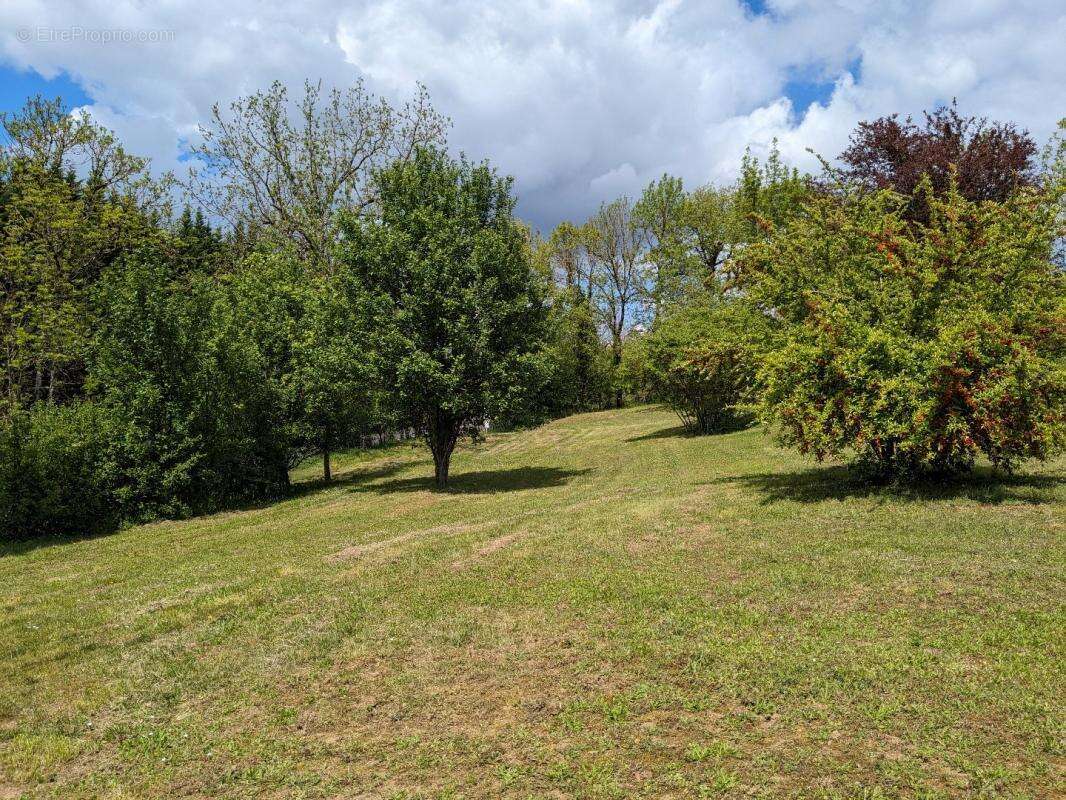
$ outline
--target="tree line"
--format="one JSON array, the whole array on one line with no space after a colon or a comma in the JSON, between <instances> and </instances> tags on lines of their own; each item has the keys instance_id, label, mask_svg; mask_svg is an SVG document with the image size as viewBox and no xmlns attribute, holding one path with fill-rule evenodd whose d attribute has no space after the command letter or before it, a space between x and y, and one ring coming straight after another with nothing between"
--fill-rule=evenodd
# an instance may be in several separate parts
<instances>
[{"instance_id":1,"label":"tree line","mask_svg":"<svg viewBox=\"0 0 1066 800\"><path fill-rule=\"evenodd\" d=\"M709 434L765 420L781 440L821 459L846 454L880 477L923 477L966 470L980 454L1005 468L1058 452L1064 444L1063 204L1066 156L1060 137L1040 153L1025 131L939 109L918 122L891 116L859 126L839 163L817 176L801 175L772 150L764 162L746 155L735 184L688 189L666 174L635 199L614 199L581 224L564 223L544 238L516 218L513 182L485 163L448 155L448 120L435 111L422 86L408 105L392 106L360 85L327 92L309 82L295 100L281 83L213 111L186 177L158 176L89 117L39 97L1 120L6 140L0 152L0 381L0 537L85 533L164 516L184 516L287 493L291 467L315 455L329 481L332 455L375 431L414 429L430 449L436 486L447 487L452 450L462 437L633 401L667 401L691 429Z\"/></svg>"}]
</instances>

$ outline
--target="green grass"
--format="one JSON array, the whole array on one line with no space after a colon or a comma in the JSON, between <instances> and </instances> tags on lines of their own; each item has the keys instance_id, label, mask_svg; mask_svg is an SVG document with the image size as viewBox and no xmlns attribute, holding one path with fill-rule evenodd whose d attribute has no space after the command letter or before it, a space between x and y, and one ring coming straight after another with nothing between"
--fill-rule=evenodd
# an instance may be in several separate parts
<instances>
[{"instance_id":1,"label":"green grass","mask_svg":"<svg viewBox=\"0 0 1066 800\"><path fill-rule=\"evenodd\" d=\"M339 480L327 487L310 483L288 502L198 519L141 526L102 538L8 546L0 563L0 797L548 798L555 797L1062 797L1064 782L1064 462L1001 481L986 472L942 488L904 493L855 486L841 468L816 467L772 445L759 429L701 439L679 435L674 416L656 407L571 417L528 432L500 435L456 455L450 492L432 493L428 455L415 445L338 458Z\"/></svg>"}]
</instances>

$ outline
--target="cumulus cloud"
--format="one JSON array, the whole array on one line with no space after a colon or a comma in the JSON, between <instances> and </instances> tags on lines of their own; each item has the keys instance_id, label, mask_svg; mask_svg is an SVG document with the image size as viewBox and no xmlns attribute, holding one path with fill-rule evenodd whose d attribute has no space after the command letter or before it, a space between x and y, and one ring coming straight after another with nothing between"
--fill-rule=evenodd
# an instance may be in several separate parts
<instances>
[{"instance_id":1,"label":"cumulus cloud","mask_svg":"<svg viewBox=\"0 0 1066 800\"><path fill-rule=\"evenodd\" d=\"M856 121L896 111L913 113L957 97L963 110L1016 121L1043 139L1066 112L1066 11L1059 0L768 0L759 4L727 0L512 0L508 3L420 0L254 2L155 4L93 0L8 0L0 9L0 56L10 67L34 69L47 77L63 70L84 86L93 103L90 111L161 168L179 168L182 143L192 141L215 100L224 103L279 79L297 85L307 77L342 86L362 76L374 90L398 101L409 95L416 80L427 84L439 109L453 118L452 146L474 158L487 157L517 179L521 213L544 230L565 218L584 218L602 201L622 193L637 194L648 181L666 172L681 175L689 185L733 179L745 146L761 152L776 137L786 158L805 169L818 166L808 147L829 158L839 153ZM74 28L174 31L167 42L44 41L17 32ZM793 105L790 89L797 81L832 85L829 96L804 106Z\"/></svg>"}]
</instances>

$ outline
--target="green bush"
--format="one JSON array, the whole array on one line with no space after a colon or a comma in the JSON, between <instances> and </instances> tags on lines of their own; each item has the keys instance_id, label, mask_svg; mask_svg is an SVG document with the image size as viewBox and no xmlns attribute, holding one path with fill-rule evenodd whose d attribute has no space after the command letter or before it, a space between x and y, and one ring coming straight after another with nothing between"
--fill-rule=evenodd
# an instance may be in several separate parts
<instances>
[{"instance_id":1,"label":"green bush","mask_svg":"<svg viewBox=\"0 0 1066 800\"><path fill-rule=\"evenodd\" d=\"M493 428L505 430L532 426L570 414L603 409L613 402L614 385L610 350L600 339L594 314L587 300L575 289L562 289L553 294L550 301L541 349L522 359L520 377L500 403L492 422Z\"/></svg>"},{"instance_id":2,"label":"green bush","mask_svg":"<svg viewBox=\"0 0 1066 800\"><path fill-rule=\"evenodd\" d=\"M644 379L654 395L670 405L686 427L701 434L716 433L739 428L751 420L744 408L750 399L759 358L760 333L767 323L757 315L753 315L739 302L705 295L661 320L642 342Z\"/></svg>"},{"instance_id":3,"label":"green bush","mask_svg":"<svg viewBox=\"0 0 1066 800\"><path fill-rule=\"evenodd\" d=\"M288 247L273 244L261 247L244 260L230 281L230 295L242 328L258 350L271 390L281 403L282 424L274 431L275 440L285 448L290 468L313 454L322 454L325 468L333 450L355 445L363 434L377 426L388 427L391 421L382 412L374 361L373 335L358 287L344 274L317 274Z\"/></svg>"},{"instance_id":4,"label":"green bush","mask_svg":"<svg viewBox=\"0 0 1066 800\"><path fill-rule=\"evenodd\" d=\"M849 452L885 477L969 470L979 453L1008 471L1027 458L1045 459L1061 448L1066 440L1066 298L1063 272L1052 261L1060 223L1055 218L1055 198L1026 190L1001 203L967 201L954 190L935 197L926 181L917 200L888 193L824 193L809 200L804 213L743 254L740 281L751 301L778 322L778 346L761 368L763 419L776 425L781 439L820 459ZM928 223L906 221L903 211L918 201L929 208Z\"/></svg>"},{"instance_id":5,"label":"green bush","mask_svg":"<svg viewBox=\"0 0 1066 800\"><path fill-rule=\"evenodd\" d=\"M546 392L552 416L601 409L610 404L613 391L610 353L599 337L595 316L588 302L575 290L562 291L554 297L548 321L546 352L548 375Z\"/></svg>"},{"instance_id":6,"label":"green bush","mask_svg":"<svg viewBox=\"0 0 1066 800\"><path fill-rule=\"evenodd\" d=\"M234 502L277 495L288 486L285 440L281 435L282 404L268 382L260 355L225 296L207 277L179 279L164 253L144 249L105 275L100 287L101 321L90 366L90 388L113 413L118 424L111 451L118 477L117 496L126 518L138 520L212 510Z\"/></svg>"},{"instance_id":7,"label":"green bush","mask_svg":"<svg viewBox=\"0 0 1066 800\"><path fill-rule=\"evenodd\" d=\"M626 397L631 401L638 403L647 403L661 399L657 393L657 389L652 374L648 351L649 335L634 330L623 342L621 361L615 371L614 383L621 386Z\"/></svg>"},{"instance_id":8,"label":"green bush","mask_svg":"<svg viewBox=\"0 0 1066 800\"><path fill-rule=\"evenodd\" d=\"M18 410L0 420L0 539L24 539L38 536L75 533L90 534L112 527L118 520L115 492L115 472L111 461L110 444L115 428L113 417L101 406L87 402L69 406L39 404L28 410Z\"/></svg>"}]
</instances>

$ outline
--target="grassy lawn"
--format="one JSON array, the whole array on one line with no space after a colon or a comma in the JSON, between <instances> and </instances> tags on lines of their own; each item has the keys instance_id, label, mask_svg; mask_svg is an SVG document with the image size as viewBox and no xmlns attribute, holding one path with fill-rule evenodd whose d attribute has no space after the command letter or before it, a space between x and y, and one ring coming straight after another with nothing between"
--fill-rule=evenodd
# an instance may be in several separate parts
<instances>
[{"instance_id":1,"label":"grassy lawn","mask_svg":"<svg viewBox=\"0 0 1066 800\"><path fill-rule=\"evenodd\" d=\"M0 797L454 798L605 797L1062 797L1066 789L1064 746L1066 550L1066 460L999 482L987 473L939 490L905 495L855 486L840 468L818 467L772 445L759 429L702 439L679 435L675 416L657 407L575 416L527 432L499 435L456 454L450 493L432 493L429 453L414 445L338 458L339 480L327 487L309 483L293 500L189 521L150 524L96 539L7 546L0 561Z\"/></svg>"}]
</instances>

